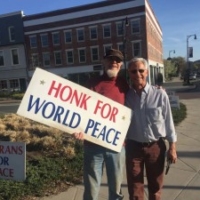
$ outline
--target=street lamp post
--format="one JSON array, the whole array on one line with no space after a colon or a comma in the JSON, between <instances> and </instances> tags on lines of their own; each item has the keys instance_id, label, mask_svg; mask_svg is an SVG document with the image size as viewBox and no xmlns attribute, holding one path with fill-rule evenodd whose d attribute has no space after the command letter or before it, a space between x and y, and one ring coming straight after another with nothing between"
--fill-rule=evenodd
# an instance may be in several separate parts
<instances>
[{"instance_id":1,"label":"street lamp post","mask_svg":"<svg viewBox=\"0 0 200 200\"><path fill-rule=\"evenodd\" d=\"M167 60L171 60L171 55L170 57L171 53L174 53L175 55L175 50L170 50L169 52L169 56Z\"/></svg>"},{"instance_id":2,"label":"street lamp post","mask_svg":"<svg viewBox=\"0 0 200 200\"><path fill-rule=\"evenodd\" d=\"M169 61L171 61L171 53L174 53L175 55L175 50L170 50L169 53L169 57L166 59ZM169 78L169 73L167 72L169 72L166 67L166 72L168 73L166 73Z\"/></svg>"},{"instance_id":3,"label":"street lamp post","mask_svg":"<svg viewBox=\"0 0 200 200\"><path fill-rule=\"evenodd\" d=\"M129 22L127 16L122 22L123 37L123 47L124 61L125 76L126 81L127 79L127 74L126 59L126 47L127 37L127 33L126 29L129 25Z\"/></svg>"},{"instance_id":4,"label":"street lamp post","mask_svg":"<svg viewBox=\"0 0 200 200\"><path fill-rule=\"evenodd\" d=\"M193 36L196 41L197 37L196 34L191 34L193 35L188 35L187 37L186 44L187 42L187 47L186 51L187 49L186 55L187 61L186 59L187 67L187 84L190 84L189 75L190 77L190 71L189 56L189 38Z\"/></svg>"}]
</instances>

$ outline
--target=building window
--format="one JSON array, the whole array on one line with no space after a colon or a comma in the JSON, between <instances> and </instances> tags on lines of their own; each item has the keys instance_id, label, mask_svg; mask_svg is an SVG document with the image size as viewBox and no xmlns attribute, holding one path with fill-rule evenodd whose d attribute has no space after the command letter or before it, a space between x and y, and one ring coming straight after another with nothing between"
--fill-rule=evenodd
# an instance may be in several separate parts
<instances>
[{"instance_id":1,"label":"building window","mask_svg":"<svg viewBox=\"0 0 200 200\"><path fill-rule=\"evenodd\" d=\"M79 41L77 42L84 41L84 29L78 29L77 32L77 41Z\"/></svg>"},{"instance_id":2,"label":"building window","mask_svg":"<svg viewBox=\"0 0 200 200\"><path fill-rule=\"evenodd\" d=\"M97 27L90 27L90 39L93 40L97 39Z\"/></svg>"},{"instance_id":3,"label":"building window","mask_svg":"<svg viewBox=\"0 0 200 200\"><path fill-rule=\"evenodd\" d=\"M66 59L68 64L73 64L74 63L73 50L67 50L66 53Z\"/></svg>"},{"instance_id":4,"label":"building window","mask_svg":"<svg viewBox=\"0 0 200 200\"><path fill-rule=\"evenodd\" d=\"M43 54L43 66L50 66L50 53L46 52L44 53Z\"/></svg>"},{"instance_id":5,"label":"building window","mask_svg":"<svg viewBox=\"0 0 200 200\"><path fill-rule=\"evenodd\" d=\"M20 90L19 83L18 79L12 79L10 80L9 81L10 85L10 89L14 91L19 91Z\"/></svg>"},{"instance_id":6,"label":"building window","mask_svg":"<svg viewBox=\"0 0 200 200\"><path fill-rule=\"evenodd\" d=\"M42 36L41 34L41 41L42 47L48 47L49 45L48 39L48 35L47 34L43 34Z\"/></svg>"},{"instance_id":7,"label":"building window","mask_svg":"<svg viewBox=\"0 0 200 200\"><path fill-rule=\"evenodd\" d=\"M9 36L9 38L10 42L14 42L15 40L15 28L12 26L8 28Z\"/></svg>"},{"instance_id":8,"label":"building window","mask_svg":"<svg viewBox=\"0 0 200 200\"><path fill-rule=\"evenodd\" d=\"M65 38L65 43L71 43L72 41L72 32L70 31L66 31L64 32Z\"/></svg>"},{"instance_id":9,"label":"building window","mask_svg":"<svg viewBox=\"0 0 200 200\"><path fill-rule=\"evenodd\" d=\"M112 45L110 44L106 44L108 45L104 45L104 52L105 54L107 50L112 49Z\"/></svg>"},{"instance_id":10,"label":"building window","mask_svg":"<svg viewBox=\"0 0 200 200\"><path fill-rule=\"evenodd\" d=\"M18 49L13 49L11 50L12 64L14 65L18 65L19 64L19 60Z\"/></svg>"},{"instance_id":11,"label":"building window","mask_svg":"<svg viewBox=\"0 0 200 200\"><path fill-rule=\"evenodd\" d=\"M5 80L1 80L0 83L0 90L5 91L3 90L7 90L8 86L7 88L7 81Z\"/></svg>"},{"instance_id":12,"label":"building window","mask_svg":"<svg viewBox=\"0 0 200 200\"><path fill-rule=\"evenodd\" d=\"M118 50L120 50L123 54L124 50L124 44L122 43L118 43Z\"/></svg>"},{"instance_id":13,"label":"building window","mask_svg":"<svg viewBox=\"0 0 200 200\"><path fill-rule=\"evenodd\" d=\"M140 20L134 20L132 21L131 22L131 26L132 34L136 34L140 33Z\"/></svg>"},{"instance_id":14,"label":"building window","mask_svg":"<svg viewBox=\"0 0 200 200\"><path fill-rule=\"evenodd\" d=\"M106 38L110 38L111 36L111 29L110 25L103 25L103 37Z\"/></svg>"},{"instance_id":15,"label":"building window","mask_svg":"<svg viewBox=\"0 0 200 200\"><path fill-rule=\"evenodd\" d=\"M86 54L85 49L79 49L79 62L82 63L86 62Z\"/></svg>"},{"instance_id":16,"label":"building window","mask_svg":"<svg viewBox=\"0 0 200 200\"><path fill-rule=\"evenodd\" d=\"M30 47L33 48L37 48L37 40L36 36L30 36L29 41L30 39Z\"/></svg>"},{"instance_id":17,"label":"building window","mask_svg":"<svg viewBox=\"0 0 200 200\"><path fill-rule=\"evenodd\" d=\"M116 24L117 36L123 36L123 22L119 22Z\"/></svg>"},{"instance_id":18,"label":"building window","mask_svg":"<svg viewBox=\"0 0 200 200\"><path fill-rule=\"evenodd\" d=\"M133 42L132 46L133 48L133 57L140 57L141 55L141 42Z\"/></svg>"},{"instance_id":19,"label":"building window","mask_svg":"<svg viewBox=\"0 0 200 200\"><path fill-rule=\"evenodd\" d=\"M98 47L91 47L91 55L92 61L98 61L99 59L99 51Z\"/></svg>"},{"instance_id":20,"label":"building window","mask_svg":"<svg viewBox=\"0 0 200 200\"><path fill-rule=\"evenodd\" d=\"M55 53L54 51L55 65L61 65L62 63L61 52L60 51L56 51Z\"/></svg>"},{"instance_id":21,"label":"building window","mask_svg":"<svg viewBox=\"0 0 200 200\"><path fill-rule=\"evenodd\" d=\"M31 64L33 69L35 69L35 68L40 66L39 63L39 58L38 54L31 54Z\"/></svg>"},{"instance_id":22,"label":"building window","mask_svg":"<svg viewBox=\"0 0 200 200\"><path fill-rule=\"evenodd\" d=\"M0 51L0 66L4 66L4 58L3 51Z\"/></svg>"},{"instance_id":23,"label":"building window","mask_svg":"<svg viewBox=\"0 0 200 200\"><path fill-rule=\"evenodd\" d=\"M59 45L60 43L60 36L58 32L54 33L52 33L53 46L54 45Z\"/></svg>"}]
</instances>

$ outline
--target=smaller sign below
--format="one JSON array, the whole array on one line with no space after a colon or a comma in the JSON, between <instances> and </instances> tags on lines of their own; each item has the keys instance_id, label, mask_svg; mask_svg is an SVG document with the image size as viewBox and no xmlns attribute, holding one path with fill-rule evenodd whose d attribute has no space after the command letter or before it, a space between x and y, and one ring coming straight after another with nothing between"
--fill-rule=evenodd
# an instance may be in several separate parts
<instances>
[{"instance_id":1,"label":"smaller sign below","mask_svg":"<svg viewBox=\"0 0 200 200\"><path fill-rule=\"evenodd\" d=\"M171 95L169 95L169 99L171 107L171 108L175 108L180 109L180 105L179 96Z\"/></svg>"},{"instance_id":2,"label":"smaller sign below","mask_svg":"<svg viewBox=\"0 0 200 200\"><path fill-rule=\"evenodd\" d=\"M19 181L24 181L26 178L26 147L25 143L21 142L8 142L0 141L0 179L12 180Z\"/></svg>"},{"instance_id":3,"label":"smaller sign below","mask_svg":"<svg viewBox=\"0 0 200 200\"><path fill-rule=\"evenodd\" d=\"M175 96L176 95L175 91L166 91L169 97L170 96Z\"/></svg>"}]
</instances>

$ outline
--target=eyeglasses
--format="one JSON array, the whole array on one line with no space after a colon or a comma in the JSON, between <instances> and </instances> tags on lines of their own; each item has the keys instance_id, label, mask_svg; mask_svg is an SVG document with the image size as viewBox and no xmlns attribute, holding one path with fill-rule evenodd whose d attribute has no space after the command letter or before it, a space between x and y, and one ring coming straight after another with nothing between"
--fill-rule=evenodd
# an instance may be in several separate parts
<instances>
[{"instance_id":1,"label":"eyeglasses","mask_svg":"<svg viewBox=\"0 0 200 200\"><path fill-rule=\"evenodd\" d=\"M136 74L138 71L140 74L144 73L145 70L143 69L135 70L137 69L129 71L133 74Z\"/></svg>"},{"instance_id":2,"label":"eyeglasses","mask_svg":"<svg viewBox=\"0 0 200 200\"><path fill-rule=\"evenodd\" d=\"M122 62L120 61L122 60L117 57L113 56L110 57L107 57L106 59L113 62L114 61L116 61L118 63Z\"/></svg>"}]
</instances>

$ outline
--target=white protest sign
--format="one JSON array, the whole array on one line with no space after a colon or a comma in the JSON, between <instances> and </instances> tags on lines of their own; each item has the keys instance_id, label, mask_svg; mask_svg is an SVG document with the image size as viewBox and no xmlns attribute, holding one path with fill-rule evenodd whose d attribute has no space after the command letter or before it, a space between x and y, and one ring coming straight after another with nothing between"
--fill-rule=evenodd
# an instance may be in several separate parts
<instances>
[{"instance_id":1,"label":"white protest sign","mask_svg":"<svg viewBox=\"0 0 200 200\"><path fill-rule=\"evenodd\" d=\"M18 109L17 114L66 132L71 134L75 132L84 132L85 134L84 139L113 150L119 152L122 146L131 120L132 113L130 109L112 100L79 85L44 70L37 68L34 73L30 83Z\"/></svg>"},{"instance_id":2,"label":"white protest sign","mask_svg":"<svg viewBox=\"0 0 200 200\"><path fill-rule=\"evenodd\" d=\"M3 179L12 180L21 181L25 180L26 176L26 148L25 143L21 142L6 142L0 141L0 178Z\"/></svg>"}]
</instances>

